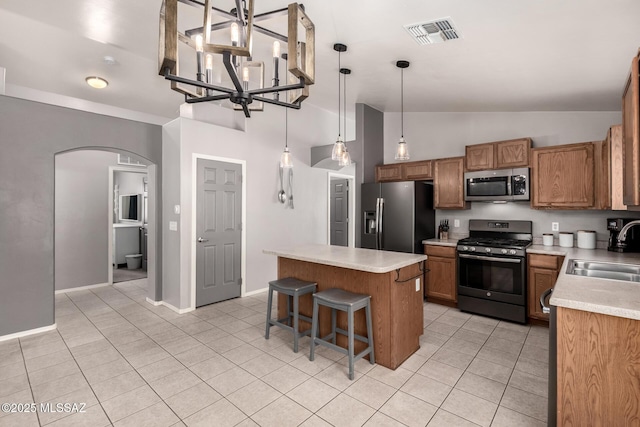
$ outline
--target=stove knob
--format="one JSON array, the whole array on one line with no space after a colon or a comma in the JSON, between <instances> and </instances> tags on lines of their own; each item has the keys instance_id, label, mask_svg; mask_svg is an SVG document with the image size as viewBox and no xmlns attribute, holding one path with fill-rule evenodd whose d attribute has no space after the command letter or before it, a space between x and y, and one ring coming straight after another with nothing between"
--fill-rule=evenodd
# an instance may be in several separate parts
<instances>
[{"instance_id":1,"label":"stove knob","mask_svg":"<svg viewBox=\"0 0 640 427\"><path fill-rule=\"evenodd\" d=\"M506 254L509 252L505 249L502 249L501 252L502 254Z\"/></svg>"},{"instance_id":2,"label":"stove knob","mask_svg":"<svg viewBox=\"0 0 640 427\"><path fill-rule=\"evenodd\" d=\"M476 250L476 248L475 247L471 247L470 250L471 252L475 252Z\"/></svg>"},{"instance_id":3,"label":"stove knob","mask_svg":"<svg viewBox=\"0 0 640 427\"><path fill-rule=\"evenodd\" d=\"M465 251L469 250L469 247L468 246L464 246L461 248Z\"/></svg>"},{"instance_id":4,"label":"stove knob","mask_svg":"<svg viewBox=\"0 0 640 427\"><path fill-rule=\"evenodd\" d=\"M515 255L516 254L516 250L513 250L513 249L509 251L510 254Z\"/></svg>"},{"instance_id":5,"label":"stove knob","mask_svg":"<svg viewBox=\"0 0 640 427\"><path fill-rule=\"evenodd\" d=\"M485 248L485 252L490 253L491 252L491 248Z\"/></svg>"}]
</instances>

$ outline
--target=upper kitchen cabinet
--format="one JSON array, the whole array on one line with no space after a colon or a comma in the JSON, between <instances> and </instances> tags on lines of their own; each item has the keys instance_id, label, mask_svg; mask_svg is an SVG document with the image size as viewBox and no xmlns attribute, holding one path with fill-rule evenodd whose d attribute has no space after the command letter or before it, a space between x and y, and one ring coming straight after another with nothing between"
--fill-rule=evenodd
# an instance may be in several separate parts
<instances>
[{"instance_id":1,"label":"upper kitchen cabinet","mask_svg":"<svg viewBox=\"0 0 640 427\"><path fill-rule=\"evenodd\" d=\"M456 157L452 158L440 159L434 161L434 207L437 209L463 209L467 208L467 204L464 200L464 157Z\"/></svg>"},{"instance_id":2,"label":"upper kitchen cabinet","mask_svg":"<svg viewBox=\"0 0 640 427\"><path fill-rule=\"evenodd\" d=\"M603 142L603 173L608 174L609 180L603 179L600 184L601 192L609 197L610 202L605 207L612 210L628 210L623 200L624 176L624 161L623 154L624 148L622 134L622 125L616 125L611 127L607 133L607 137Z\"/></svg>"},{"instance_id":3,"label":"upper kitchen cabinet","mask_svg":"<svg viewBox=\"0 0 640 427\"><path fill-rule=\"evenodd\" d=\"M532 149L532 177L531 206L535 208L581 209L595 207L595 173L594 144L589 142L549 147Z\"/></svg>"},{"instance_id":4,"label":"upper kitchen cabinet","mask_svg":"<svg viewBox=\"0 0 640 427\"><path fill-rule=\"evenodd\" d=\"M639 71L639 58L637 54L632 60L631 71L625 85L622 100L622 113L623 119L622 128L624 151L624 176L623 199L625 205L632 206L640 206L640 124Z\"/></svg>"},{"instance_id":5,"label":"upper kitchen cabinet","mask_svg":"<svg viewBox=\"0 0 640 427\"><path fill-rule=\"evenodd\" d=\"M494 169L495 167L495 147L493 143L470 145L465 147L466 171L478 171Z\"/></svg>"},{"instance_id":6,"label":"upper kitchen cabinet","mask_svg":"<svg viewBox=\"0 0 640 427\"><path fill-rule=\"evenodd\" d=\"M432 160L423 160L425 161L420 161L405 163L402 164L403 170L403 178L406 180L424 180L433 179L432 164Z\"/></svg>"},{"instance_id":7,"label":"upper kitchen cabinet","mask_svg":"<svg viewBox=\"0 0 640 427\"><path fill-rule=\"evenodd\" d=\"M530 153L532 142L531 138L522 138L520 139L508 140L495 143L496 161L496 169L525 167L529 167L530 159Z\"/></svg>"},{"instance_id":8,"label":"upper kitchen cabinet","mask_svg":"<svg viewBox=\"0 0 640 427\"><path fill-rule=\"evenodd\" d=\"M423 180L428 180L433 179L432 164L432 160L425 160L419 161L381 165L376 166L376 182L384 182L408 180L408 181Z\"/></svg>"},{"instance_id":9,"label":"upper kitchen cabinet","mask_svg":"<svg viewBox=\"0 0 640 427\"><path fill-rule=\"evenodd\" d=\"M532 142L530 138L522 138L518 139L473 145L465 146L466 171L476 171L498 169L504 169L529 166L531 146Z\"/></svg>"},{"instance_id":10,"label":"upper kitchen cabinet","mask_svg":"<svg viewBox=\"0 0 640 427\"><path fill-rule=\"evenodd\" d=\"M402 171L402 164L389 164L387 165L380 165L376 166L375 177L377 182L384 182L399 181L403 180Z\"/></svg>"}]
</instances>

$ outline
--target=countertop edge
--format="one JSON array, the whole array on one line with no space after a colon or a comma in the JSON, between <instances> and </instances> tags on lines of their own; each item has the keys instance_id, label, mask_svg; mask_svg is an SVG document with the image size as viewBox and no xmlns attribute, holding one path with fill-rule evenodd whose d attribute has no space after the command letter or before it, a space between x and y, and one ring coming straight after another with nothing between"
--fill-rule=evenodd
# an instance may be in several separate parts
<instances>
[{"instance_id":1,"label":"countertop edge","mask_svg":"<svg viewBox=\"0 0 640 427\"><path fill-rule=\"evenodd\" d=\"M443 246L450 247L456 247L458 239L437 239L433 238L435 239L429 239L421 241L423 245Z\"/></svg>"},{"instance_id":2,"label":"countertop edge","mask_svg":"<svg viewBox=\"0 0 640 427\"><path fill-rule=\"evenodd\" d=\"M314 263L355 270L379 274L383 274L427 260L427 255L415 254L403 254L406 255L411 255L413 259L409 259L389 264L383 267L379 267L358 263L352 263L326 259L299 254L293 254L285 250L271 249L263 249L263 254L274 255L280 257ZM395 252L392 254L400 254ZM359 248L351 248L355 249Z\"/></svg>"}]
</instances>

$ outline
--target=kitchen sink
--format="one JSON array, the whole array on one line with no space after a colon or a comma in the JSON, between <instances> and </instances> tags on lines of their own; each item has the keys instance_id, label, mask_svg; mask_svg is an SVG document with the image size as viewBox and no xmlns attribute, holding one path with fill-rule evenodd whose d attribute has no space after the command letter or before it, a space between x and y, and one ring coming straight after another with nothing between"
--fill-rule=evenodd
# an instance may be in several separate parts
<instances>
[{"instance_id":1,"label":"kitchen sink","mask_svg":"<svg viewBox=\"0 0 640 427\"><path fill-rule=\"evenodd\" d=\"M618 280L634 282L640 282L640 265L612 263L594 261L574 260L570 260L568 265L567 274L598 278Z\"/></svg>"}]
</instances>

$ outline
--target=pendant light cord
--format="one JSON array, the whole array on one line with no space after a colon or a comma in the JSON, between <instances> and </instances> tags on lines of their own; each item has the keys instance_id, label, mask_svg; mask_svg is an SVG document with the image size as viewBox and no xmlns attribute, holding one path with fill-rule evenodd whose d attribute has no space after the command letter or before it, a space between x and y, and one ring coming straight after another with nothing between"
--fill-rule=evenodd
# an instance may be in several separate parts
<instances>
[{"instance_id":1,"label":"pendant light cord","mask_svg":"<svg viewBox=\"0 0 640 427\"><path fill-rule=\"evenodd\" d=\"M403 86L404 88L403 81L403 75L404 69L401 68L401 138L404 138L403 129L404 129L403 116Z\"/></svg>"},{"instance_id":2,"label":"pendant light cord","mask_svg":"<svg viewBox=\"0 0 640 427\"><path fill-rule=\"evenodd\" d=\"M285 107L285 149L288 148L288 107Z\"/></svg>"},{"instance_id":3,"label":"pendant light cord","mask_svg":"<svg viewBox=\"0 0 640 427\"><path fill-rule=\"evenodd\" d=\"M339 138L341 136L340 129L341 108L340 96L341 94L341 82L340 78L341 74L340 72L341 64L341 59L340 61L341 56L341 52L339 50L338 55L338 72L338 84L339 82L338 89L338 113L339 111L338 118L338 134Z\"/></svg>"},{"instance_id":4,"label":"pendant light cord","mask_svg":"<svg viewBox=\"0 0 640 427\"><path fill-rule=\"evenodd\" d=\"M343 99L344 105L344 116L343 120L344 126L344 137L345 147L346 145L347 136L346 129L346 103L347 105L346 96L347 87L346 84L346 80L347 74L344 74L344 95Z\"/></svg>"}]
</instances>

